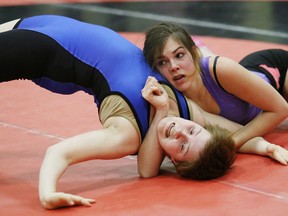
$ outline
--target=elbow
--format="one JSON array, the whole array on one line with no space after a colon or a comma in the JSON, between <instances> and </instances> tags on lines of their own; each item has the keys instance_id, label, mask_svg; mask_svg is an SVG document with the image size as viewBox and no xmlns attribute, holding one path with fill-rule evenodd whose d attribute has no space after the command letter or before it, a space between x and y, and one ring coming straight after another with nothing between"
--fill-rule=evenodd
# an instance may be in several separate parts
<instances>
[{"instance_id":1,"label":"elbow","mask_svg":"<svg viewBox=\"0 0 288 216\"><path fill-rule=\"evenodd\" d=\"M149 172L141 170L138 169L138 173L140 176L140 177L145 179L152 178L158 176L159 173L157 172Z\"/></svg>"},{"instance_id":2,"label":"elbow","mask_svg":"<svg viewBox=\"0 0 288 216\"><path fill-rule=\"evenodd\" d=\"M157 174L158 175L144 174L140 174L139 172L140 177L144 179L153 178L157 176L159 175Z\"/></svg>"},{"instance_id":3,"label":"elbow","mask_svg":"<svg viewBox=\"0 0 288 216\"><path fill-rule=\"evenodd\" d=\"M284 103L282 106L279 105L277 110L271 111L271 113L272 111L274 115L280 122L288 118L288 104L287 101L285 105Z\"/></svg>"},{"instance_id":4,"label":"elbow","mask_svg":"<svg viewBox=\"0 0 288 216\"><path fill-rule=\"evenodd\" d=\"M284 115L283 119L284 117L284 119L288 118L288 103L287 103L284 109L284 113L283 111Z\"/></svg>"},{"instance_id":5,"label":"elbow","mask_svg":"<svg viewBox=\"0 0 288 216\"><path fill-rule=\"evenodd\" d=\"M72 159L67 152L61 145L57 144L50 146L47 149L45 154L45 158L48 158L50 162L54 161L64 162L68 165L70 165L72 163Z\"/></svg>"},{"instance_id":6,"label":"elbow","mask_svg":"<svg viewBox=\"0 0 288 216\"><path fill-rule=\"evenodd\" d=\"M282 107L283 108L278 111L279 115L279 118L281 122L286 119L288 118L288 102L286 105Z\"/></svg>"},{"instance_id":7,"label":"elbow","mask_svg":"<svg viewBox=\"0 0 288 216\"><path fill-rule=\"evenodd\" d=\"M45 154L44 160L49 161L51 163L53 161L57 160L57 159L59 156L59 151L57 151L57 146L55 145L51 145L53 146L49 146L46 151Z\"/></svg>"},{"instance_id":8,"label":"elbow","mask_svg":"<svg viewBox=\"0 0 288 216\"><path fill-rule=\"evenodd\" d=\"M158 160L143 160L143 158L140 158L142 157L138 155L137 162L138 174L139 174L141 178L152 178L158 176L162 161Z\"/></svg>"}]
</instances>

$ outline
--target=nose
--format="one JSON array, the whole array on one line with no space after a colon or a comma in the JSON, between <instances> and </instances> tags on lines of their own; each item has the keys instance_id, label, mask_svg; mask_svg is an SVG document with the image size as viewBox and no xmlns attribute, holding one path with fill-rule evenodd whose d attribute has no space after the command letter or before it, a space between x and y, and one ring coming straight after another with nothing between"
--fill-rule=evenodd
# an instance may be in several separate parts
<instances>
[{"instance_id":1,"label":"nose","mask_svg":"<svg viewBox=\"0 0 288 216\"><path fill-rule=\"evenodd\" d=\"M175 139L183 138L186 138L187 136L183 129L178 127L176 128L175 129L175 135L174 133Z\"/></svg>"},{"instance_id":2,"label":"nose","mask_svg":"<svg viewBox=\"0 0 288 216\"><path fill-rule=\"evenodd\" d=\"M170 68L171 66L170 70L173 72L177 72L175 71L179 70L179 67L177 63L173 60L170 61Z\"/></svg>"}]
</instances>

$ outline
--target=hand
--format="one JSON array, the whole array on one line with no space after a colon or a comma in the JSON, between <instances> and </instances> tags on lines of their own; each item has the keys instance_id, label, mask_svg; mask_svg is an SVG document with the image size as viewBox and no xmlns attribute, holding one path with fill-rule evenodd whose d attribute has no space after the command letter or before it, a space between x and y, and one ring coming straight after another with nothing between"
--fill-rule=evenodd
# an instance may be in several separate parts
<instances>
[{"instance_id":1,"label":"hand","mask_svg":"<svg viewBox=\"0 0 288 216\"><path fill-rule=\"evenodd\" d=\"M288 151L280 146L273 144L269 144L268 146L267 144L266 151L268 156L274 159L284 165L287 165L288 159Z\"/></svg>"},{"instance_id":2,"label":"hand","mask_svg":"<svg viewBox=\"0 0 288 216\"><path fill-rule=\"evenodd\" d=\"M167 92L164 89L158 82L154 77L149 76L146 81L146 83L143 89L142 90L142 96L151 104L157 109L168 109L169 100Z\"/></svg>"},{"instance_id":3,"label":"hand","mask_svg":"<svg viewBox=\"0 0 288 216\"><path fill-rule=\"evenodd\" d=\"M77 206L81 205L89 207L91 206L91 204L95 203L95 200L86 198L84 198L80 196L73 195L60 192L53 192L55 193L51 193L47 196L46 196L44 200L41 200L41 201L43 208L48 209L54 209L62 207L66 207Z\"/></svg>"}]
</instances>

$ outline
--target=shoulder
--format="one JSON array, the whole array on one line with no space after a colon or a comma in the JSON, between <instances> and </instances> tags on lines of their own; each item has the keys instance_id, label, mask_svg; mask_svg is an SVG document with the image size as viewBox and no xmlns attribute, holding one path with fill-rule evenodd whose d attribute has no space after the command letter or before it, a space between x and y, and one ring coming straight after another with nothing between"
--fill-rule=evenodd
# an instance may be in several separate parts
<instances>
[{"instance_id":1,"label":"shoulder","mask_svg":"<svg viewBox=\"0 0 288 216\"><path fill-rule=\"evenodd\" d=\"M240 71L244 68L239 64L239 63L232 59L222 56L214 56L209 59L209 68L211 73L214 72L214 74L217 73L217 77L228 76L234 74L235 76L235 72Z\"/></svg>"}]
</instances>

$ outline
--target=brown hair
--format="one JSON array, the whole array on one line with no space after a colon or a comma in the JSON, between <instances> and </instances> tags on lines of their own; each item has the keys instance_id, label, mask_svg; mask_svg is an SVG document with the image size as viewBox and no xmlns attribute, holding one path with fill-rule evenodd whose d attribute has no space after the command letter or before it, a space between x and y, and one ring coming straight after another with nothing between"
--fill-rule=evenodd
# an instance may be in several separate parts
<instances>
[{"instance_id":1,"label":"brown hair","mask_svg":"<svg viewBox=\"0 0 288 216\"><path fill-rule=\"evenodd\" d=\"M167 41L170 37L177 42L185 47L191 54L197 70L200 71L200 53L198 48L189 34L184 28L177 24L171 23L161 23L157 25L150 28L146 33L146 38L144 43L143 52L145 57L148 64L154 69L156 58L162 55L164 47Z\"/></svg>"},{"instance_id":2,"label":"brown hair","mask_svg":"<svg viewBox=\"0 0 288 216\"><path fill-rule=\"evenodd\" d=\"M214 179L220 177L230 170L234 161L236 157L236 148L230 132L227 130L218 126L207 125L206 128L211 134L211 138L201 153L199 159L195 161L191 162L180 162L175 165L177 173L182 177L194 179L199 180L209 180Z\"/></svg>"}]
</instances>

